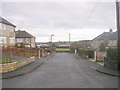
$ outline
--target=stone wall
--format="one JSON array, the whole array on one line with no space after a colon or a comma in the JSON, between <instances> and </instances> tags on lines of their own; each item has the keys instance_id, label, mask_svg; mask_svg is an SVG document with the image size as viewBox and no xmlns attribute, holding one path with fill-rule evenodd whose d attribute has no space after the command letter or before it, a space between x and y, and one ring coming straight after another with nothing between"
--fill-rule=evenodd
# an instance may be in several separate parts
<instances>
[{"instance_id":1,"label":"stone wall","mask_svg":"<svg viewBox=\"0 0 120 90\"><path fill-rule=\"evenodd\" d=\"M5 64L0 64L0 73L5 73L16 70L17 69L21 67L31 63L35 61L32 59L28 60L25 60L18 63L18 62L7 63Z\"/></svg>"}]
</instances>

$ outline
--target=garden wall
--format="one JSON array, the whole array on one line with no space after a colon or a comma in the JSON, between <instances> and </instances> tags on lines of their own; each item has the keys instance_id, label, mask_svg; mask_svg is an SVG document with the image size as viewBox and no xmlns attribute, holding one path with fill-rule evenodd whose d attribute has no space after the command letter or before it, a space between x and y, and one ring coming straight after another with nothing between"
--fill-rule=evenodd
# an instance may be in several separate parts
<instances>
[{"instance_id":1,"label":"garden wall","mask_svg":"<svg viewBox=\"0 0 120 90\"><path fill-rule=\"evenodd\" d=\"M16 62L8 63L4 64L0 64L0 73L5 73L16 70L17 69L21 67L31 63L35 61L32 59L29 60L27 60L19 62L20 63Z\"/></svg>"}]
</instances>

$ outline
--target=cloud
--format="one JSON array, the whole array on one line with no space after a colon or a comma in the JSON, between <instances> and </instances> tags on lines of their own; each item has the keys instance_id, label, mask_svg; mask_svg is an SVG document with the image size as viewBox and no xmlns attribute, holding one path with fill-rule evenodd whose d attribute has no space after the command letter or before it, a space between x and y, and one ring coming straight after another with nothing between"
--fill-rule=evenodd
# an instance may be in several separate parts
<instances>
[{"instance_id":1,"label":"cloud","mask_svg":"<svg viewBox=\"0 0 120 90\"><path fill-rule=\"evenodd\" d=\"M29 19L28 20L24 25L28 22L30 22L28 23L34 27L35 24L35 26L46 27L51 27L51 24L48 22L52 22L54 26L54 27L61 28L59 27L68 28L78 28L82 27L83 23L85 22L87 17L91 11L94 7L96 3L75 3L77 2L71 3L72 2L65 3L67 2L63 3L62 2L58 3L54 2L55 3L49 2L45 3L41 2L43 3L5 3L5 5L3 7L3 14L5 14L16 17L16 20L14 17L13 19L19 22L18 18L15 16L13 15L17 14L20 15L25 18L27 18L23 20ZM106 25L104 19L106 18L109 21L107 22L106 20L106 23L111 22L111 20L114 20L115 15L111 13L114 13L114 8L112 4L114 3L101 3L103 4L99 4L98 9L96 9L96 13L95 11L92 17L91 15L92 19L91 17L88 24L87 22L87 26L94 26L104 27ZM109 9L107 8L111 6L113 7L111 8ZM112 24L113 24L113 28L114 27L114 23L109 23ZM95 25L93 24L98 23ZM7 12L10 11L12 12ZM4 10L5 8L5 12ZM108 6L105 6L106 5ZM112 18L109 18L110 17ZM90 25L89 24L90 22Z\"/></svg>"},{"instance_id":2,"label":"cloud","mask_svg":"<svg viewBox=\"0 0 120 90\"><path fill-rule=\"evenodd\" d=\"M107 28L116 28L115 19L115 3L113 2L99 2L99 3L96 8L95 7L96 4L98 2L91 2L87 3L83 2L56 2L58 1L50 2L46 2L42 1L40 2L3 2L2 11L2 16L4 16L8 21L12 22L16 25L18 29L24 29L26 30L37 37L38 38L42 38L44 39L42 41L46 40L50 40L48 39L52 33L55 34L54 38L57 38L53 40L66 40L68 39L68 35L70 32L73 36L72 35L72 40L77 40L84 39L84 36L88 38L86 39L90 39L97 35L98 35L98 34L94 34L96 30L90 31L91 30L90 28L97 29L99 29L100 30L99 34L102 32L103 31ZM91 15L88 19L86 23L84 23L91 12L93 13ZM82 30L89 27L89 31ZM95 8L96 9L92 12L92 10ZM90 33L88 34L87 34L88 32Z\"/></svg>"}]
</instances>

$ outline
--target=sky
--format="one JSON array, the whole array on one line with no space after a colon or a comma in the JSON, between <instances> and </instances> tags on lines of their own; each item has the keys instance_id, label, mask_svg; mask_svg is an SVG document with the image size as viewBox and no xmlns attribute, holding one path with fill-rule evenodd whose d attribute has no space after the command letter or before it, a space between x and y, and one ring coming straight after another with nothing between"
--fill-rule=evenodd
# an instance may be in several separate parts
<instances>
[{"instance_id":1,"label":"sky","mask_svg":"<svg viewBox=\"0 0 120 90\"><path fill-rule=\"evenodd\" d=\"M115 1L113 0L110 2L101 2L98 0L91 2L86 1L86 2L75 0L64 1L54 0L44 0L46 1L40 0L36 2L35 0L26 1L26 0L23 2L19 0L19 1L12 0L12 2L11 2L7 0L3 0L2 5L2 12L0 12L0 16L1 16L15 25L16 25L16 30L21 29L19 30L24 30L28 32L36 37L36 42L49 42L51 34L54 34L53 38L53 42L58 41L68 41L69 39L69 34L70 32L71 40L71 41L88 40L90 40L94 38L104 32L108 32L111 27L114 31L116 31L116 22Z\"/></svg>"}]
</instances>

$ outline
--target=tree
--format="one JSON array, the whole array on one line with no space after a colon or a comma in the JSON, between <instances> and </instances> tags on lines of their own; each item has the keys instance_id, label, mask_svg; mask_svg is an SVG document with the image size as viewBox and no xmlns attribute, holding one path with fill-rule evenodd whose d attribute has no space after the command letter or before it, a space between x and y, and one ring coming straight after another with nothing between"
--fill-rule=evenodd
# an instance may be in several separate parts
<instances>
[{"instance_id":1,"label":"tree","mask_svg":"<svg viewBox=\"0 0 120 90\"><path fill-rule=\"evenodd\" d=\"M106 42L102 42L99 47L100 51L106 51L106 48L108 44Z\"/></svg>"}]
</instances>

